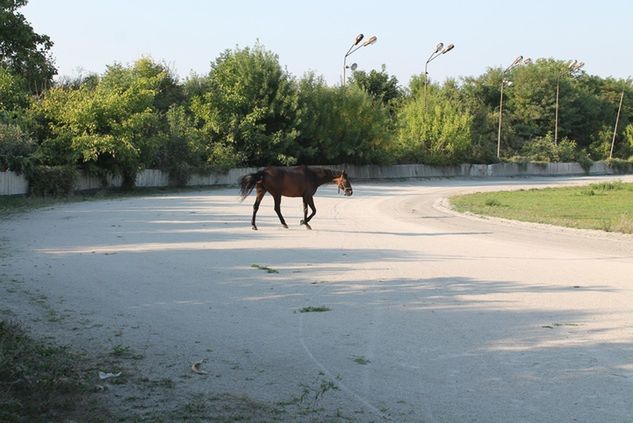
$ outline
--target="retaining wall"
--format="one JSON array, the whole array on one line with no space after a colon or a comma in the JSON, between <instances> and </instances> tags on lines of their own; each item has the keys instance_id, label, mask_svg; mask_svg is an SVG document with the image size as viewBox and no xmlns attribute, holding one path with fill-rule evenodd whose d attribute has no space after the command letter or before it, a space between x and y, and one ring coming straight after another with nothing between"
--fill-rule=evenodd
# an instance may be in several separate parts
<instances>
[{"instance_id":1,"label":"retaining wall","mask_svg":"<svg viewBox=\"0 0 633 423\"><path fill-rule=\"evenodd\" d=\"M549 163L545 164L537 163L518 164L512 163L499 163L490 165L472 164L464 164L457 166L401 165L386 166L366 165L362 166L348 165L346 169L350 177L357 180L456 177L486 178L491 177L552 176L575 176L587 174L578 163ZM192 175L187 186L202 186L235 185L240 177L249 173L255 172L258 168L239 168L230 170L225 174ZM7 195L22 195L28 193L28 181L24 176L9 171L0 173L0 196ZM81 191L99 189L109 187L121 187L121 176L106 177L106 184L99 178L82 174L75 183L75 191ZM138 173L136 177L136 187L165 187L169 185L168 174L160 170L148 169ZM589 170L588 175L609 175L619 173L605 163L601 162L594 162ZM333 168L338 168L334 166L327 166Z\"/></svg>"}]
</instances>

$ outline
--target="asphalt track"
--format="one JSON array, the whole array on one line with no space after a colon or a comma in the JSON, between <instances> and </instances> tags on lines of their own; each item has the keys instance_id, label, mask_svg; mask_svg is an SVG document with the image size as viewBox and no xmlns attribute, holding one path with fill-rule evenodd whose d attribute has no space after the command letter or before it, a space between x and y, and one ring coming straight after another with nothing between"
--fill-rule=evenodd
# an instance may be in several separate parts
<instances>
[{"instance_id":1,"label":"asphalt track","mask_svg":"<svg viewBox=\"0 0 633 423\"><path fill-rule=\"evenodd\" d=\"M315 198L317 213L310 232L298 224L302 216L300 199L282 199L282 211L291 228L283 229L272 209L272 199L266 195L258 214L259 231L250 230L253 195L240 204L237 189L221 189L65 204L20 215L1 222L0 310L24 321L61 342L95 351L109 351L117 344L138 355L133 371L154 380L174 380L170 402L196 395L225 395L293 410L276 414L279 420L437 422L625 422L633 416L633 236L571 230L458 215L445 207L444 198L461 192L591 183L597 178L538 178L485 180L437 180L355 183L353 197L338 196L335 186L322 186ZM206 375L192 374L190 364L202 359ZM305 307L326 307L326 312L302 312ZM50 318L36 318L44 309Z\"/></svg>"}]
</instances>

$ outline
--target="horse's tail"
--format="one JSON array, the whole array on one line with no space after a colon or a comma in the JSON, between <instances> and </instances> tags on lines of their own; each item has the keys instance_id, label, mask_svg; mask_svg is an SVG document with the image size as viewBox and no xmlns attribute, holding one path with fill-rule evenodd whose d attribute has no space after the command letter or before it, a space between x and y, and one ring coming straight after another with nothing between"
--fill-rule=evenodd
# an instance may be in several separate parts
<instances>
[{"instance_id":1,"label":"horse's tail","mask_svg":"<svg viewBox=\"0 0 633 423\"><path fill-rule=\"evenodd\" d=\"M258 182L263 179L264 173L263 171L257 171L259 172L249 174L244 176L240 179L240 189L241 201L243 201L252 191Z\"/></svg>"}]
</instances>

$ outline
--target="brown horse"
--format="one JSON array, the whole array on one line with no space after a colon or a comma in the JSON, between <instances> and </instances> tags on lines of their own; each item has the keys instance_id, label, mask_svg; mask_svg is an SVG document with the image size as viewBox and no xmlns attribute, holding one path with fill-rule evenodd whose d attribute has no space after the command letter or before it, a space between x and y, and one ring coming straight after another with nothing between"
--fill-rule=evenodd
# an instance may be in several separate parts
<instances>
[{"instance_id":1,"label":"brown horse","mask_svg":"<svg viewBox=\"0 0 633 423\"><path fill-rule=\"evenodd\" d=\"M255 219L261 201L266 192L270 192L274 200L274 209L277 214L282 225L286 228L288 227L280 211L281 196L292 197L303 197L304 219L300 221L300 225L305 225L307 229L311 229L309 222L316 213L313 197L319 186L328 183L336 183L339 189L343 191L345 196L351 196L353 192L350 182L345 171L338 171L322 168L302 166L295 167L268 167L255 173L243 176L240 180L242 202L256 187L256 199L253 207L252 224L252 229L257 230ZM307 216L308 205L311 209L311 214Z\"/></svg>"}]
</instances>

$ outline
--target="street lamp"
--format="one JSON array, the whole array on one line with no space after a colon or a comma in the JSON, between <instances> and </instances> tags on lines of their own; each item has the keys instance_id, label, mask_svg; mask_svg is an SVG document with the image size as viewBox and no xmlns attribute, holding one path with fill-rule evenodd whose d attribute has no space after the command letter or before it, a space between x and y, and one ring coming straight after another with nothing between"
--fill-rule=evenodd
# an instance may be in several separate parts
<instances>
[{"instance_id":1,"label":"street lamp","mask_svg":"<svg viewBox=\"0 0 633 423\"><path fill-rule=\"evenodd\" d=\"M437 44L435 50L431 54L427 60L425 64L424 94L423 99L424 110L426 111L426 94L428 82L428 64L435 59L441 55L445 54L454 48L454 44L450 44L445 47L443 42Z\"/></svg>"},{"instance_id":2,"label":"street lamp","mask_svg":"<svg viewBox=\"0 0 633 423\"><path fill-rule=\"evenodd\" d=\"M500 99L499 118L498 129L497 152L497 158L500 158L501 132L502 121L503 105L503 91L505 85L511 85L511 81L505 80L505 74L514 68L522 64L530 64L532 59L523 59L523 56L518 56L502 73L502 78L500 90Z\"/></svg>"},{"instance_id":3,"label":"street lamp","mask_svg":"<svg viewBox=\"0 0 633 423\"><path fill-rule=\"evenodd\" d=\"M557 145L558 133L559 109L559 101L560 79L564 71L566 74L567 72L572 73L579 70L584 66L584 62L579 62L576 60L568 61L567 68L559 72L557 78L556 94L555 117L555 125L554 140L554 144Z\"/></svg>"},{"instance_id":4,"label":"street lamp","mask_svg":"<svg viewBox=\"0 0 633 423\"><path fill-rule=\"evenodd\" d=\"M612 158L614 147L618 124L624 97L625 89L628 83L630 78L626 78L628 80L624 81L620 98L619 105L616 117L613 134L611 147L610 152L609 159L613 159Z\"/></svg>"},{"instance_id":5,"label":"street lamp","mask_svg":"<svg viewBox=\"0 0 633 423\"><path fill-rule=\"evenodd\" d=\"M349 56L359 49L373 44L377 41L377 36L372 36L363 43L360 42L364 39L364 35L361 33L356 36L356 37L354 42L348 50L344 57L343 74L343 85L347 84L346 83L346 71L349 67L353 72L357 68L357 64L353 63L351 66L347 66L346 61L348 56Z\"/></svg>"}]
</instances>

